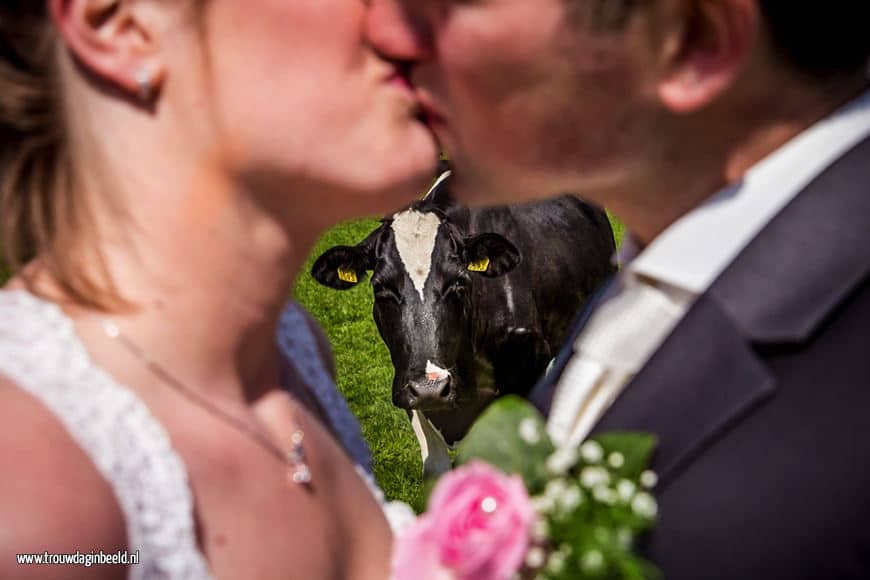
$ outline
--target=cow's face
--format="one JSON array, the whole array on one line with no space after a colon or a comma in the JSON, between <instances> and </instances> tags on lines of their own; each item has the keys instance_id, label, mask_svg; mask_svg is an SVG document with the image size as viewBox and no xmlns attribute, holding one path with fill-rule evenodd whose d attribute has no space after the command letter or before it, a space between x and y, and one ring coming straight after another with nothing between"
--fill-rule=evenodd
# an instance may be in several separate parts
<instances>
[{"instance_id":1,"label":"cow's face","mask_svg":"<svg viewBox=\"0 0 870 580\"><path fill-rule=\"evenodd\" d=\"M322 284L339 289L348 289L363 279L367 270L372 270L371 283L375 298L373 313L378 329L390 352L394 368L393 401L398 407L434 412L472 405L479 397L474 371L475 357L473 338L473 285L477 276L492 277L500 276L514 268L521 258L514 245L502 236L492 233L467 236L438 212L423 212L412 209L396 214L356 247L342 246L334 247L319 257L313 268L313 275Z\"/></svg>"}]
</instances>

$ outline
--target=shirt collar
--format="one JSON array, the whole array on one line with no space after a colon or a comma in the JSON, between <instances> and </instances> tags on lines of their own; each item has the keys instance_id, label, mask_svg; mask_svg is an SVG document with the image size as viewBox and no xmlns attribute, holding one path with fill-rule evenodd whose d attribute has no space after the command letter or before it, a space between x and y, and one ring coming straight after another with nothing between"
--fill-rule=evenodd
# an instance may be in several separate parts
<instances>
[{"instance_id":1,"label":"shirt collar","mask_svg":"<svg viewBox=\"0 0 870 580\"><path fill-rule=\"evenodd\" d=\"M739 182L729 185L671 225L648 246L626 265L628 271L697 294L703 293L751 240L777 213L829 165L870 134L870 90L834 113L810 127L751 168ZM630 258L636 247L633 237L627 234L628 248L619 255Z\"/></svg>"}]
</instances>

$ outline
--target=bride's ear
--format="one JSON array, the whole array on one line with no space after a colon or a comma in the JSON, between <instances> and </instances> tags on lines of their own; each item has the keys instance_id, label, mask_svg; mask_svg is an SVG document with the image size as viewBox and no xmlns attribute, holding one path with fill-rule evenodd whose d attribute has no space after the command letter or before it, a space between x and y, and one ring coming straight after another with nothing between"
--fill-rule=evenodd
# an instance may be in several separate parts
<instances>
[{"instance_id":1,"label":"bride's ear","mask_svg":"<svg viewBox=\"0 0 870 580\"><path fill-rule=\"evenodd\" d=\"M91 79L110 89L117 90L139 101L151 101L162 86L166 71L160 54L158 28L154 9L149 9L149 3L129 0L48 0L52 19L66 47L77 62L88 74Z\"/></svg>"}]
</instances>

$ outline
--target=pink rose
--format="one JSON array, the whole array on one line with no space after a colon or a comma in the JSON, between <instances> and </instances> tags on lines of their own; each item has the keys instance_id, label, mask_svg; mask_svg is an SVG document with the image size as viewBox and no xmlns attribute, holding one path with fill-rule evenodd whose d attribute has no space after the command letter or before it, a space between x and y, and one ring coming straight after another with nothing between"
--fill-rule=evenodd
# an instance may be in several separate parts
<instances>
[{"instance_id":1,"label":"pink rose","mask_svg":"<svg viewBox=\"0 0 870 580\"><path fill-rule=\"evenodd\" d=\"M482 462L472 462L443 476L438 483L429 501L428 510L397 541L393 558L393 580L507 580L521 567L528 548L530 532L535 513L520 476L508 476Z\"/></svg>"}]
</instances>

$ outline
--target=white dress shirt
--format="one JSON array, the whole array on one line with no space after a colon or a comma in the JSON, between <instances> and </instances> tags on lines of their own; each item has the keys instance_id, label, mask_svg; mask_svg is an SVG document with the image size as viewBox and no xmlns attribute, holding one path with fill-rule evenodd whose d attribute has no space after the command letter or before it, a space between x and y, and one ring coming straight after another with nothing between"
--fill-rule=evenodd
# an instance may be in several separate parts
<instances>
[{"instance_id":1,"label":"white dress shirt","mask_svg":"<svg viewBox=\"0 0 870 580\"><path fill-rule=\"evenodd\" d=\"M568 363L556 388L548 421L548 431L558 445L575 445L582 441L611 404L664 341L694 302L777 213L827 167L870 134L870 91L806 130L752 167L740 181L722 190L670 226L635 258L632 240L627 238L620 253L624 266L610 295L597 309L574 344L575 353Z\"/></svg>"}]
</instances>

